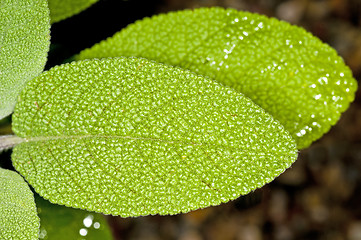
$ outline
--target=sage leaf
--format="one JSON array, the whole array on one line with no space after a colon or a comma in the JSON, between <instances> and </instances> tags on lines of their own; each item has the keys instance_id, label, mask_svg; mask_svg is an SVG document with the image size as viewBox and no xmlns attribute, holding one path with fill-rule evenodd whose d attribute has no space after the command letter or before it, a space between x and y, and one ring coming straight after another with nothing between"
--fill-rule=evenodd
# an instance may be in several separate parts
<instances>
[{"instance_id":1,"label":"sage leaf","mask_svg":"<svg viewBox=\"0 0 361 240\"><path fill-rule=\"evenodd\" d=\"M91 48L83 51L76 57L79 59L125 56L135 56L142 57L192 70L197 73L214 79L243 93L281 122L296 140L299 149L305 148L319 138L335 124L341 115L353 100L357 85L350 70L332 48L301 28L282 21L256 14L229 9L215 8L203 8L194 10L187 10L163 14L142 20L130 25L110 38L95 45Z\"/></svg>"},{"instance_id":2,"label":"sage leaf","mask_svg":"<svg viewBox=\"0 0 361 240\"><path fill-rule=\"evenodd\" d=\"M49 49L50 37L49 9L46 0L1 0L0 7L0 119L1 119L11 114L16 103L16 99L26 82L33 78L42 72L47 58L47 53Z\"/></svg>"},{"instance_id":3,"label":"sage leaf","mask_svg":"<svg viewBox=\"0 0 361 240\"><path fill-rule=\"evenodd\" d=\"M39 218L38 218L33 194L29 187L22 177L17 173L13 171L0 168L0 238L5 240L16 239L22 239L27 240L38 239L39 223Z\"/></svg>"},{"instance_id":4,"label":"sage leaf","mask_svg":"<svg viewBox=\"0 0 361 240\"><path fill-rule=\"evenodd\" d=\"M38 214L40 219L40 228L39 239L61 240L68 239L76 239L99 240L113 240L110 229L104 217L104 215L58 205L53 204L36 195L35 199L38 210Z\"/></svg>"},{"instance_id":5,"label":"sage leaf","mask_svg":"<svg viewBox=\"0 0 361 240\"><path fill-rule=\"evenodd\" d=\"M30 82L20 96L13 115L13 131L24 141L13 148L12 163L40 195L54 203L123 217L156 214L175 214L222 203L238 197L264 185L280 174L296 160L297 152L294 140L283 127L261 108L243 95L216 82L188 71L143 59L131 58L117 58L76 62L55 67Z\"/></svg>"},{"instance_id":6,"label":"sage leaf","mask_svg":"<svg viewBox=\"0 0 361 240\"><path fill-rule=\"evenodd\" d=\"M51 23L55 23L70 17L79 13L98 1L99 0L75 0L77 1L71 0L48 0L48 2L50 10L50 15Z\"/></svg>"}]
</instances>

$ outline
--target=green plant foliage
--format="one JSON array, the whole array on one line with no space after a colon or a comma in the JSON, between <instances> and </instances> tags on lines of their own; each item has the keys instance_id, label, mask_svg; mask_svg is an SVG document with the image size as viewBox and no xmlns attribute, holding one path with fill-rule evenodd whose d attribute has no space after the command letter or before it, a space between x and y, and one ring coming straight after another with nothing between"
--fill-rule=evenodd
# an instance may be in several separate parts
<instances>
[{"instance_id":1,"label":"green plant foliage","mask_svg":"<svg viewBox=\"0 0 361 240\"><path fill-rule=\"evenodd\" d=\"M39 225L39 219L37 215L33 194L24 179L18 174L16 172L0 168L0 239L6 240L15 239L22 239L27 240L38 239Z\"/></svg>"},{"instance_id":2,"label":"green plant foliage","mask_svg":"<svg viewBox=\"0 0 361 240\"><path fill-rule=\"evenodd\" d=\"M336 123L342 113L353 99L357 86L351 72L334 50L303 29L275 19L271 19L261 15L238 11L231 9L225 10L221 8L202 8L204 9L188 10L164 14L136 22L110 38L80 53L77 59L97 58L121 56L134 56L143 57L176 66L182 67L216 80L243 93L281 122L296 140L299 149L305 148L328 131L331 126Z\"/></svg>"},{"instance_id":3,"label":"green plant foliage","mask_svg":"<svg viewBox=\"0 0 361 240\"><path fill-rule=\"evenodd\" d=\"M30 82L20 96L13 115L13 131L25 141L14 148L12 158L15 168L22 173L40 195L54 203L126 217L153 214L175 214L222 203L236 198L268 183L290 166L297 156L295 142L284 128L267 113L243 95L214 81L184 70L143 59L131 58L116 58L75 62L55 67Z\"/></svg>"},{"instance_id":4,"label":"green plant foliage","mask_svg":"<svg viewBox=\"0 0 361 240\"><path fill-rule=\"evenodd\" d=\"M89 7L93 4L97 2L99 0L48 0L48 2L50 10L50 15L51 23L59 22L60 21L77 14Z\"/></svg>"},{"instance_id":5,"label":"green plant foliage","mask_svg":"<svg viewBox=\"0 0 361 240\"><path fill-rule=\"evenodd\" d=\"M46 61L47 53L49 49L50 35L49 11L46 0L1 0L0 5L0 119L1 119L11 114L15 105L17 97L26 82L38 75L43 69Z\"/></svg>"},{"instance_id":6,"label":"green plant foliage","mask_svg":"<svg viewBox=\"0 0 361 240\"><path fill-rule=\"evenodd\" d=\"M40 239L59 240L69 239L74 240L82 239L93 240L108 240L113 239L108 225L103 215L95 213L87 212L85 211L52 204L37 195L35 198L39 216L40 218L40 232L39 237Z\"/></svg>"}]
</instances>

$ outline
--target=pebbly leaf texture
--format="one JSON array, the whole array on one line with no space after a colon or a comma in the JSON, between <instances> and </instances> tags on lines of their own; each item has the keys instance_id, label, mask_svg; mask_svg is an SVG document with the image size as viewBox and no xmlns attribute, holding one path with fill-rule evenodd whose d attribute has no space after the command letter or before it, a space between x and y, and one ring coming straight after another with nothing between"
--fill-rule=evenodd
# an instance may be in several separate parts
<instances>
[{"instance_id":1,"label":"pebbly leaf texture","mask_svg":"<svg viewBox=\"0 0 361 240\"><path fill-rule=\"evenodd\" d=\"M197 73L214 79L243 93L281 122L296 140L299 149L305 148L319 138L335 124L343 111L345 111L354 98L357 84L350 70L332 48L301 28L279 20L256 14L229 9L215 8L200 8L202 9L179 11L147 18L130 25L110 38L83 51L78 55L77 59L97 58L123 56L137 56L192 70Z\"/></svg>"},{"instance_id":2,"label":"pebbly leaf texture","mask_svg":"<svg viewBox=\"0 0 361 240\"><path fill-rule=\"evenodd\" d=\"M0 168L0 239L6 240L15 239L31 240L38 239L39 225L39 218L38 218L33 194L29 187L22 177L16 172Z\"/></svg>"},{"instance_id":3,"label":"pebbly leaf texture","mask_svg":"<svg viewBox=\"0 0 361 240\"><path fill-rule=\"evenodd\" d=\"M4 118L12 113L16 102L16 99L26 82L30 80L42 72L47 58L47 53L49 49L50 37L49 9L46 0L1 0L0 5L0 119Z\"/></svg>"},{"instance_id":4,"label":"pebbly leaf texture","mask_svg":"<svg viewBox=\"0 0 361 240\"><path fill-rule=\"evenodd\" d=\"M79 13L98 1L99 0L75 0L77 1L71 0L48 0L48 2L50 10L50 15L51 23L55 23L70 17Z\"/></svg>"},{"instance_id":5,"label":"pebbly leaf texture","mask_svg":"<svg viewBox=\"0 0 361 240\"><path fill-rule=\"evenodd\" d=\"M53 204L36 195L35 199L40 220L40 226L39 239L60 240L68 239L105 240L113 240L110 229L104 217L104 215L58 205Z\"/></svg>"},{"instance_id":6,"label":"pebbly leaf texture","mask_svg":"<svg viewBox=\"0 0 361 240\"><path fill-rule=\"evenodd\" d=\"M78 208L126 217L154 214L175 214L222 203L238 197L264 185L280 174L296 160L297 154L294 140L282 126L263 110L243 95L216 82L188 71L143 59L131 58L108 59L76 62L51 69L29 83L20 96L13 117L13 131L25 140L14 148L12 158L15 168L20 171L40 195L52 202Z\"/></svg>"}]
</instances>

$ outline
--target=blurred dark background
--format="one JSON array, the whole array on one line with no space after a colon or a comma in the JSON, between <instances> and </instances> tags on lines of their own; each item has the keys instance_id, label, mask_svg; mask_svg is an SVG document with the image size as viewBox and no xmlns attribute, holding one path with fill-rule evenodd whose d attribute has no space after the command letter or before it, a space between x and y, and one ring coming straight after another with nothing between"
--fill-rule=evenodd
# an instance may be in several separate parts
<instances>
[{"instance_id":1,"label":"blurred dark background","mask_svg":"<svg viewBox=\"0 0 361 240\"><path fill-rule=\"evenodd\" d=\"M286 240L290 239L361 240L361 104L360 91L358 91L355 100L336 126L322 138L307 149L300 152L299 158L293 166L273 182L254 192L226 204L175 216L153 216L134 218L107 217L117 239L147 239L151 240L166 239L195 240L205 239L214 240L254 240L267 239ZM53 25L51 31L51 50L46 68L62 63L81 50L112 35L117 31L138 19L159 13L188 8L219 6L260 13L290 22L303 27L336 49L354 73L354 77L359 81L361 77L361 0L189 0L155 0L151 1L129 0L101 0L85 11L73 17ZM11 134L10 119L0 122L0 134ZM10 151L0 154L1 159L10 159ZM11 168L11 161L1 161L2 166Z\"/></svg>"}]
</instances>

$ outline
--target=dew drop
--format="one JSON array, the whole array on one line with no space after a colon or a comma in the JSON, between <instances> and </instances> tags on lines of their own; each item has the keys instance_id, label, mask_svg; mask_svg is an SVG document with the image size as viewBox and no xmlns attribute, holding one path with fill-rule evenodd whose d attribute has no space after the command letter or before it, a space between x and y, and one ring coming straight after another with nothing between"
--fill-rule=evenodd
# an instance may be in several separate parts
<instances>
[{"instance_id":1,"label":"dew drop","mask_svg":"<svg viewBox=\"0 0 361 240\"><path fill-rule=\"evenodd\" d=\"M95 222L93 226L94 226L95 229L99 229L100 227L100 223L99 222Z\"/></svg>"},{"instance_id":2,"label":"dew drop","mask_svg":"<svg viewBox=\"0 0 361 240\"><path fill-rule=\"evenodd\" d=\"M93 219L93 215L89 215L85 218L84 218L83 222L84 226L88 228L92 225Z\"/></svg>"},{"instance_id":3,"label":"dew drop","mask_svg":"<svg viewBox=\"0 0 361 240\"><path fill-rule=\"evenodd\" d=\"M79 234L82 236L86 236L88 232L87 229L83 228L81 230L80 228Z\"/></svg>"}]
</instances>

